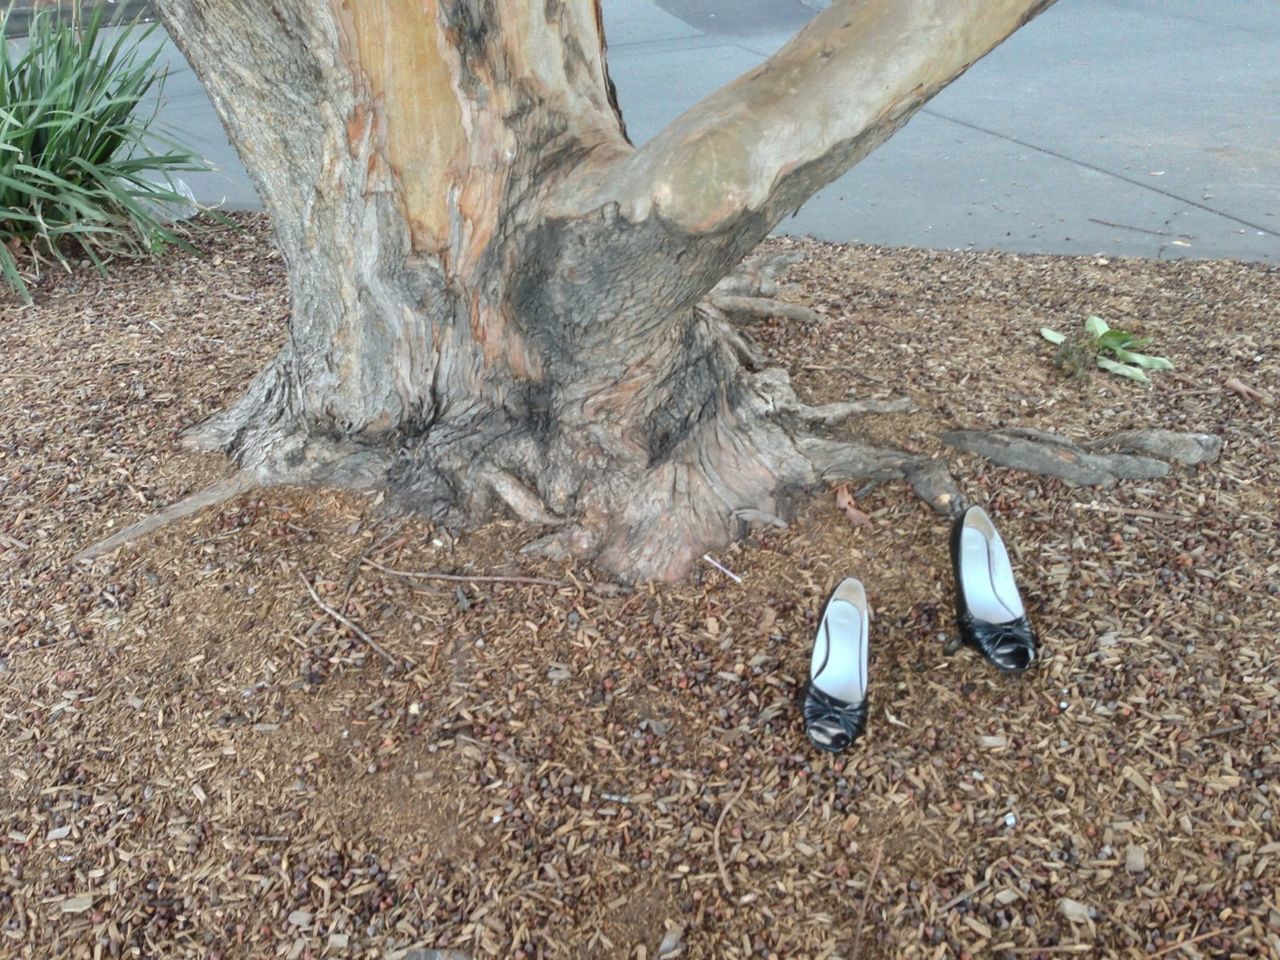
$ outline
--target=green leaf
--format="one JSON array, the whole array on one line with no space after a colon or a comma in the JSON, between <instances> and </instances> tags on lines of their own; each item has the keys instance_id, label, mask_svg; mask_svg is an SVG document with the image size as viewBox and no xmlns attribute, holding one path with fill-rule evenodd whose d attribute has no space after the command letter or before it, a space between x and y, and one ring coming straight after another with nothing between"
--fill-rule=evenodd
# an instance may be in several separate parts
<instances>
[{"instance_id":1,"label":"green leaf","mask_svg":"<svg viewBox=\"0 0 1280 960\"><path fill-rule=\"evenodd\" d=\"M1084 324L1085 329L1088 334L1096 339L1100 338L1109 331L1110 327L1099 315L1090 315L1086 320Z\"/></svg>"},{"instance_id":2,"label":"green leaf","mask_svg":"<svg viewBox=\"0 0 1280 960\"><path fill-rule=\"evenodd\" d=\"M1058 345L1062 344L1066 339L1064 335L1046 327L1040 328L1040 335L1045 339L1051 343Z\"/></svg>"},{"instance_id":3,"label":"green leaf","mask_svg":"<svg viewBox=\"0 0 1280 960\"><path fill-rule=\"evenodd\" d=\"M1142 369L1122 363L1103 357L1097 357L1097 366L1109 372L1135 380L1146 383L1151 381Z\"/></svg>"},{"instance_id":4,"label":"green leaf","mask_svg":"<svg viewBox=\"0 0 1280 960\"><path fill-rule=\"evenodd\" d=\"M1132 339L1132 335L1124 331L1111 329L1096 337L1096 341L1099 347L1103 349L1110 349L1123 348L1129 345Z\"/></svg>"},{"instance_id":5,"label":"green leaf","mask_svg":"<svg viewBox=\"0 0 1280 960\"><path fill-rule=\"evenodd\" d=\"M1131 351L1121 348L1112 350L1118 360L1148 369L1173 369L1173 364L1165 358Z\"/></svg>"}]
</instances>

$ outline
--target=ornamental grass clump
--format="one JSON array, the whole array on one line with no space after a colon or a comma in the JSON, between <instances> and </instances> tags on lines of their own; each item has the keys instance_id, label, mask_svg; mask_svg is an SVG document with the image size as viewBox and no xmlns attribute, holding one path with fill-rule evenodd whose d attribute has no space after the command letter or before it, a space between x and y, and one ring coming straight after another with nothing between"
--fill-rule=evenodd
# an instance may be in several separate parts
<instances>
[{"instance_id":1,"label":"ornamental grass clump","mask_svg":"<svg viewBox=\"0 0 1280 960\"><path fill-rule=\"evenodd\" d=\"M57 263L69 268L71 257L85 256L104 272L107 260L115 256L138 257L158 253L168 245L189 246L171 227L172 221L192 211L192 197L174 173L210 169L195 153L157 131L155 123L165 71L157 63L161 47L143 49L157 26L130 25L104 30L101 7L84 19L41 10L34 13L26 42L6 39L0 43L0 270L9 284L29 303L30 295L22 273L38 274L43 265ZM9 12L0 13L0 26L7 36ZM143 103L154 90L156 98Z\"/></svg>"}]
</instances>

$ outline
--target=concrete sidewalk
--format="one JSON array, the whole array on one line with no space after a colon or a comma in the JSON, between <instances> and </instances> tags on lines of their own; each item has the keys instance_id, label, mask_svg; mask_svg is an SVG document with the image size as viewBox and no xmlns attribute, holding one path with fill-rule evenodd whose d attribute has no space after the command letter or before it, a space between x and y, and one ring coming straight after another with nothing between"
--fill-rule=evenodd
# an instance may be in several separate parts
<instances>
[{"instance_id":1,"label":"concrete sidewalk","mask_svg":"<svg viewBox=\"0 0 1280 960\"><path fill-rule=\"evenodd\" d=\"M893 245L1159 257L1224 257L1280 262L1280 3L1263 0L1062 0L948 88L890 142L780 225L779 232ZM702 97L757 64L782 45L824 0L604 0L611 69L632 137L641 143ZM166 124L220 166L221 173L190 178L198 197L234 208L255 207L256 197L199 84L171 44L165 44L173 71L162 116Z\"/></svg>"}]
</instances>

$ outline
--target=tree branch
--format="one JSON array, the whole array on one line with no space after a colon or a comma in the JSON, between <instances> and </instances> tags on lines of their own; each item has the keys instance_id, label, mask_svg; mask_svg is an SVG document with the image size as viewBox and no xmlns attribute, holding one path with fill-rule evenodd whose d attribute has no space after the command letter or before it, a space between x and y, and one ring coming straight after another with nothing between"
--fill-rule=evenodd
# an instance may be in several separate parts
<instances>
[{"instance_id":1,"label":"tree branch","mask_svg":"<svg viewBox=\"0 0 1280 960\"><path fill-rule=\"evenodd\" d=\"M760 238L781 218L884 141L932 97L1023 24L1053 3L1047 0L836 0L772 58L691 108L635 153L585 171L572 185L576 209L595 209L613 201L627 220L638 223L655 214L689 234L720 233L725 243L742 229Z\"/></svg>"}]
</instances>

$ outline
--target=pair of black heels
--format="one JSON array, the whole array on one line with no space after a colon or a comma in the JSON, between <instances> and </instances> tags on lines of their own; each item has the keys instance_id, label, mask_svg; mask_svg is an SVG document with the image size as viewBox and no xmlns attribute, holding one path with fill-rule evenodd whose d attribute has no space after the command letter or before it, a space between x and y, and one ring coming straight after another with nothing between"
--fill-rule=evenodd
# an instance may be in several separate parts
<instances>
[{"instance_id":1,"label":"pair of black heels","mask_svg":"<svg viewBox=\"0 0 1280 960\"><path fill-rule=\"evenodd\" d=\"M953 525L950 548L955 581L956 620L961 642L975 649L1001 671L1015 673L1027 670L1037 658L1037 640L1023 606L1005 546L989 516L979 507L970 507ZM815 748L834 753L843 751L864 732L868 713L867 674L870 611L863 585L855 578L846 578L834 589L822 612L812 654L809 679L804 692L803 710L806 734Z\"/></svg>"}]
</instances>

